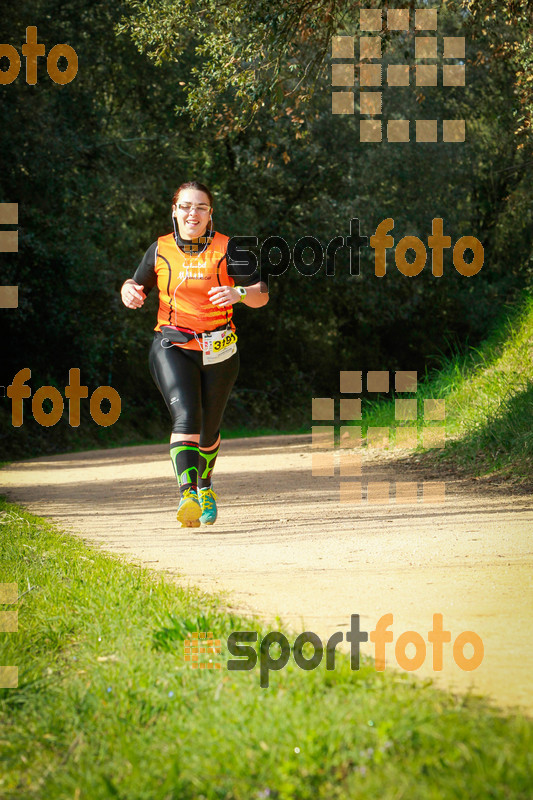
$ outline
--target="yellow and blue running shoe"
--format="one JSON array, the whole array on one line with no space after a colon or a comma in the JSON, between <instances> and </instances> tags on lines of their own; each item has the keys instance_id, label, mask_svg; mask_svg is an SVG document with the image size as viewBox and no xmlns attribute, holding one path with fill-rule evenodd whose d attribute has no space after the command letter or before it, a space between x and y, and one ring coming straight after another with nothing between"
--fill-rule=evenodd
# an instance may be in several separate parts
<instances>
[{"instance_id":1,"label":"yellow and blue running shoe","mask_svg":"<svg viewBox=\"0 0 533 800\"><path fill-rule=\"evenodd\" d=\"M199 499L202 511L200 518L200 522L205 525L213 525L217 518L217 507L216 502L217 496L211 486L199 489Z\"/></svg>"},{"instance_id":2,"label":"yellow and blue running shoe","mask_svg":"<svg viewBox=\"0 0 533 800\"><path fill-rule=\"evenodd\" d=\"M192 489L186 489L180 500L177 512L177 520L182 523L182 527L196 527L199 526L195 524L202 514L202 507L199 502L196 490Z\"/></svg>"}]
</instances>

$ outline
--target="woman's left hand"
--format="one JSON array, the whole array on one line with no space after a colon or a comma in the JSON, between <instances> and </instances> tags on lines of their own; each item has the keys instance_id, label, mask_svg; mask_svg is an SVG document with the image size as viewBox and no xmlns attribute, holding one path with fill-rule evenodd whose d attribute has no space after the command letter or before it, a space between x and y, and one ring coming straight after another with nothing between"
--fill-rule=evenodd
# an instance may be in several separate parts
<instances>
[{"instance_id":1,"label":"woman's left hand","mask_svg":"<svg viewBox=\"0 0 533 800\"><path fill-rule=\"evenodd\" d=\"M237 303L241 299L241 295L234 287L226 286L220 286L209 289L208 293L211 303L216 306L221 308L225 308Z\"/></svg>"}]
</instances>

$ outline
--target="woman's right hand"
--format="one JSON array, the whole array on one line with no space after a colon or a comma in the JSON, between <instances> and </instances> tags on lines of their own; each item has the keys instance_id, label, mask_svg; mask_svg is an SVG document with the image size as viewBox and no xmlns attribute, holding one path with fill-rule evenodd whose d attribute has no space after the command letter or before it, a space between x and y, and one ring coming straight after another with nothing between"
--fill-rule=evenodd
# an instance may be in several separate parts
<instances>
[{"instance_id":1,"label":"woman's right hand","mask_svg":"<svg viewBox=\"0 0 533 800\"><path fill-rule=\"evenodd\" d=\"M124 305L128 308L133 309L140 308L143 304L146 298L143 285L136 284L131 278L123 284L121 291L121 298Z\"/></svg>"}]
</instances>

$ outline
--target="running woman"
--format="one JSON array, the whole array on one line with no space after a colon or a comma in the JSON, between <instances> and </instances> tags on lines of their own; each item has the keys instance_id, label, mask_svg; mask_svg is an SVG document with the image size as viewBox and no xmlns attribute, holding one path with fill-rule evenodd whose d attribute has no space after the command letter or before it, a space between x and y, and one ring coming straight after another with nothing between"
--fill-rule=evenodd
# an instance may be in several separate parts
<instances>
[{"instance_id":1,"label":"running woman","mask_svg":"<svg viewBox=\"0 0 533 800\"><path fill-rule=\"evenodd\" d=\"M268 303L268 292L248 254L233 246L228 237L213 230L213 197L208 188L197 181L183 183L174 195L172 205L173 232L159 238L146 252L132 279L126 280L121 289L122 301L127 308L136 309L142 306L149 291L157 285L159 296L157 323L149 357L150 372L165 401L172 420L170 455L180 494L177 517L183 528L214 524L217 517L216 495L212 485L212 475L220 445L220 425L227 401L239 370L239 357L235 327L232 320L233 305L240 302L252 308L258 308Z\"/></svg>"}]
</instances>

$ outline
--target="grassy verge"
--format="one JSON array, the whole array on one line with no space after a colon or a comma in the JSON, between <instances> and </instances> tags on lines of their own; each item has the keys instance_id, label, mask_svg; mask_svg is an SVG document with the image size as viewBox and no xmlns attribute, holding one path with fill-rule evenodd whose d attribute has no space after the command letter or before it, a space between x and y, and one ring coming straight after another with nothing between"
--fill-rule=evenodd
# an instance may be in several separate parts
<instances>
[{"instance_id":1,"label":"grassy verge","mask_svg":"<svg viewBox=\"0 0 533 800\"><path fill-rule=\"evenodd\" d=\"M88 452L100 449L119 449L127 446L168 445L169 433L162 436L143 438L138 437L133 441L129 438L121 438L116 441L95 442L94 440L84 440L69 447L65 447L54 453L46 453L46 455L58 455L63 452L68 453ZM278 429L267 427L251 428L243 426L229 429L221 429L222 439L250 438L265 436L276 436L306 434L310 434L310 427L304 427L289 429ZM22 456L17 456L15 461L20 461L38 457L36 453L28 454L24 452ZM0 460L0 470L14 462L9 460Z\"/></svg>"},{"instance_id":2,"label":"grassy verge","mask_svg":"<svg viewBox=\"0 0 533 800\"><path fill-rule=\"evenodd\" d=\"M221 435L223 439L248 438L267 436L278 436L303 434L310 435L310 425L303 427L296 427L292 429L285 429L283 428L277 429L269 427L259 428L251 428L241 427L230 429L221 429Z\"/></svg>"},{"instance_id":3,"label":"grassy verge","mask_svg":"<svg viewBox=\"0 0 533 800\"><path fill-rule=\"evenodd\" d=\"M480 699L455 697L402 674L376 673L367 660L358 671L350 671L349 659L337 656L335 671L302 671L293 665L272 674L269 689L260 689L258 669L239 673L226 670L225 640L232 630L259 630L255 623L227 615L214 598L179 589L155 575L90 548L15 507L0 504L0 582L18 582L19 632L0 634L0 664L19 666L19 688L0 690L0 796L5 800L109 799L146 800L296 800L378 797L382 799L530 798L533 757L533 723L519 716L499 714ZM183 657L183 640L189 630L207 630L222 640L221 670L193 670Z\"/></svg>"},{"instance_id":4,"label":"grassy verge","mask_svg":"<svg viewBox=\"0 0 533 800\"><path fill-rule=\"evenodd\" d=\"M441 369L420 382L417 394L419 427L424 423L422 399L437 398L446 399L446 447L438 458L474 474L494 474L523 481L533 481L533 297L527 296L517 309L499 321L492 334L481 347L443 362ZM364 413L365 425L396 427L394 400L368 404ZM415 398L414 394L401 394L401 398ZM439 423L428 422L429 427L439 427Z\"/></svg>"},{"instance_id":5,"label":"grassy verge","mask_svg":"<svg viewBox=\"0 0 533 800\"><path fill-rule=\"evenodd\" d=\"M310 435L310 426L289 429L281 428L277 429L272 427L260 427L239 426L231 428L221 428L221 439L253 438L265 436L278 436L304 434ZM164 438L150 439L136 444L150 445L163 444L168 444L169 433ZM126 446L123 444L113 446L120 447Z\"/></svg>"}]
</instances>

